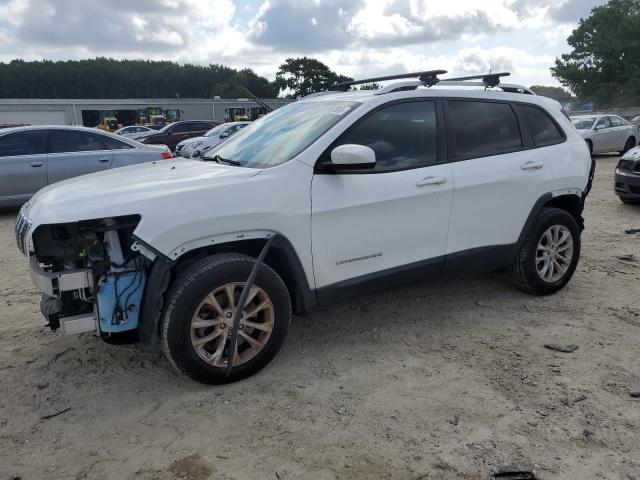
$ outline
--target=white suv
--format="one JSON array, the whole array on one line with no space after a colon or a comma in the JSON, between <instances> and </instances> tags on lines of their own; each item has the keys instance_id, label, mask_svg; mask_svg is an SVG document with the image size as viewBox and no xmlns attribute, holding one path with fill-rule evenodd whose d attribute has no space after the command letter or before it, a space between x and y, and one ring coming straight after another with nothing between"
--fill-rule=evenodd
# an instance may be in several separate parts
<instances>
[{"instance_id":1,"label":"white suv","mask_svg":"<svg viewBox=\"0 0 640 480\"><path fill-rule=\"evenodd\" d=\"M428 72L374 91L332 91L309 97L268 114L207 153L203 160L159 161L72 179L43 189L20 212L15 230L19 247L30 260L33 280L44 293L41 309L52 327L71 333L93 330L110 342L132 334L146 346L160 343L170 361L184 373L201 382L218 383L244 378L266 365L276 354L287 334L292 313L302 314L368 290L421 280L449 271L510 269L516 286L527 292L546 295L560 290L571 278L579 259L583 204L591 184L592 163L586 143L555 102L509 84L496 87L498 76L485 77L479 82L437 80L436 72ZM487 87L471 90L460 85Z\"/></svg>"}]
</instances>

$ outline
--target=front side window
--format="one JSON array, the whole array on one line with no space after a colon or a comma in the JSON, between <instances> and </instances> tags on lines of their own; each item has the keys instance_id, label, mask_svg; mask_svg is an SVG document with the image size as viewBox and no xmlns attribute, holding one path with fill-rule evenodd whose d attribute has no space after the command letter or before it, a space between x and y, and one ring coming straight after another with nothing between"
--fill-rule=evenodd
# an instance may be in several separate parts
<instances>
[{"instance_id":1,"label":"front side window","mask_svg":"<svg viewBox=\"0 0 640 480\"><path fill-rule=\"evenodd\" d=\"M240 166L254 168L270 168L289 161L307 148L360 104L356 102L340 101L300 101L282 107L254 122L214 148L210 149L204 157L205 160L224 159Z\"/></svg>"},{"instance_id":2,"label":"front side window","mask_svg":"<svg viewBox=\"0 0 640 480\"><path fill-rule=\"evenodd\" d=\"M515 106L530 135L536 147L540 147L557 144L564 141L564 135L550 117L543 111L539 108L533 106L515 105Z\"/></svg>"},{"instance_id":3,"label":"front side window","mask_svg":"<svg viewBox=\"0 0 640 480\"><path fill-rule=\"evenodd\" d=\"M610 128L612 127L611 121L610 121L609 117L601 117L596 124L595 128L597 129Z\"/></svg>"},{"instance_id":4,"label":"front side window","mask_svg":"<svg viewBox=\"0 0 640 480\"><path fill-rule=\"evenodd\" d=\"M181 124L176 124L172 125L166 130L167 132L176 133L183 133L191 131L191 125L188 123L179 123Z\"/></svg>"},{"instance_id":5,"label":"front side window","mask_svg":"<svg viewBox=\"0 0 640 480\"><path fill-rule=\"evenodd\" d=\"M376 173L396 171L423 167L435 164L438 158L437 151L437 126L436 107L434 101L415 101L395 104L381 108L361 120L345 132L331 147L347 144L363 145L372 148L376 155L376 163L373 169L364 170L363 173ZM322 161L328 163L328 159Z\"/></svg>"},{"instance_id":6,"label":"front side window","mask_svg":"<svg viewBox=\"0 0 640 480\"><path fill-rule=\"evenodd\" d=\"M447 100L449 118L451 129L449 141L451 149L450 155L456 160L498 155L514 151L522 148L522 140L517 120L514 112L509 104L505 103L463 100Z\"/></svg>"},{"instance_id":7,"label":"front side window","mask_svg":"<svg viewBox=\"0 0 640 480\"><path fill-rule=\"evenodd\" d=\"M102 140L103 136L89 132L73 130L51 130L50 153L61 153L106 150L106 146Z\"/></svg>"},{"instance_id":8,"label":"front side window","mask_svg":"<svg viewBox=\"0 0 640 480\"><path fill-rule=\"evenodd\" d=\"M0 136L0 157L4 157L41 154L45 154L46 136L46 131L27 131L12 133L6 135Z\"/></svg>"}]
</instances>

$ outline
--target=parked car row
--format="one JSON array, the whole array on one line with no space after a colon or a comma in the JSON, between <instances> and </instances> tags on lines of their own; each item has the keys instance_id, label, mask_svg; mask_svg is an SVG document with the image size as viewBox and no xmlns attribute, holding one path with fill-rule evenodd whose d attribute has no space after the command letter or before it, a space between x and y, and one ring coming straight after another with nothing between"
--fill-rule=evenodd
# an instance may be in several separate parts
<instances>
[{"instance_id":1,"label":"parked car row","mask_svg":"<svg viewBox=\"0 0 640 480\"><path fill-rule=\"evenodd\" d=\"M230 122L219 125L206 132L203 136L194 137L184 140L177 144L175 152L176 156L179 156L187 158L200 156L207 151L212 148L250 124L249 120L239 122Z\"/></svg>"},{"instance_id":2,"label":"parked car row","mask_svg":"<svg viewBox=\"0 0 640 480\"><path fill-rule=\"evenodd\" d=\"M168 159L172 157L171 153L165 145L144 145L127 138L92 128L60 126L29 126L1 129L0 134L0 207L11 207L23 204L40 189L46 186L69 178L112 168L163 159Z\"/></svg>"}]
</instances>

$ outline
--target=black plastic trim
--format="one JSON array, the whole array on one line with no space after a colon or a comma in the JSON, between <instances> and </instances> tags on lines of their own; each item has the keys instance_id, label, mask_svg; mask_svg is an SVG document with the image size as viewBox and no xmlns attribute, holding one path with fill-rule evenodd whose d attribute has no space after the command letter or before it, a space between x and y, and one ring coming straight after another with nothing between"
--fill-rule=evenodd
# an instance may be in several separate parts
<instances>
[{"instance_id":1,"label":"black plastic trim","mask_svg":"<svg viewBox=\"0 0 640 480\"><path fill-rule=\"evenodd\" d=\"M434 258L357 277L349 279L317 289L318 305L323 308L336 304L351 297L385 288L390 288L407 284L421 282L440 275L444 264L444 256Z\"/></svg>"},{"instance_id":2,"label":"black plastic trim","mask_svg":"<svg viewBox=\"0 0 640 480\"><path fill-rule=\"evenodd\" d=\"M163 256L159 256L154 262L152 267L148 275L142 301L142 305L140 319L140 323L138 328L140 343L147 347L150 347L159 341L158 328L164 304L164 293L167 291L171 277L171 270L173 266L173 262L169 259Z\"/></svg>"}]
</instances>

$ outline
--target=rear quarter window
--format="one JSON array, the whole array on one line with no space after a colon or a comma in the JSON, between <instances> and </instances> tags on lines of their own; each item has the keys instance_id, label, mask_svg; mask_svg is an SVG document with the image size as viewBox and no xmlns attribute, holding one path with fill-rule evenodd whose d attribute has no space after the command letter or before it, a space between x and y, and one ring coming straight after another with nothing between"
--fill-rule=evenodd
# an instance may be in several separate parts
<instances>
[{"instance_id":1,"label":"rear quarter window","mask_svg":"<svg viewBox=\"0 0 640 480\"><path fill-rule=\"evenodd\" d=\"M531 139L536 147L542 147L562 143L566 138L564 133L552 119L549 115L540 108L534 106L518 104L514 106L524 126L531 137Z\"/></svg>"}]
</instances>

